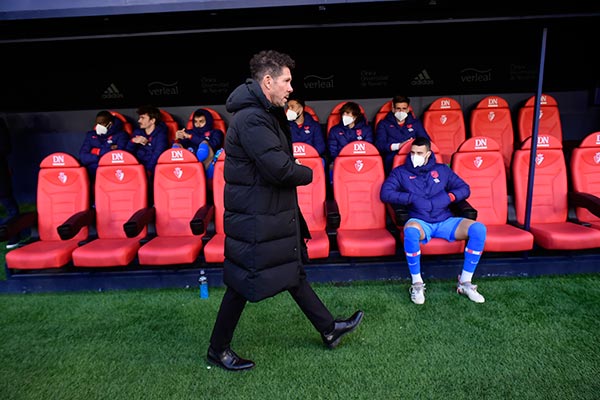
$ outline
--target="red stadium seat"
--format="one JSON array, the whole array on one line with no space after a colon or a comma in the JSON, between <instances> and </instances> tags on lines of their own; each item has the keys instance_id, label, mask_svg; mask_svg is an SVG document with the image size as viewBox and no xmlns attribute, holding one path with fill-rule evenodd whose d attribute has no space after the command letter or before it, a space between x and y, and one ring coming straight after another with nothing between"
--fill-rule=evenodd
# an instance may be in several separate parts
<instances>
[{"instance_id":1,"label":"red stadium seat","mask_svg":"<svg viewBox=\"0 0 600 400\"><path fill-rule=\"evenodd\" d=\"M551 96L543 93L540 98L540 112L538 126L538 135L550 135L561 141L563 140L562 128L559 110L557 101ZM533 119L535 108L536 96L531 96L519 110L518 115L518 130L520 143L533 135Z\"/></svg>"},{"instance_id":2,"label":"red stadium seat","mask_svg":"<svg viewBox=\"0 0 600 400\"><path fill-rule=\"evenodd\" d=\"M394 237L386 227L386 206L380 199L380 192L385 176L382 158L375 146L370 143L362 141L356 141L348 144L344 147L334 161L333 176L333 187L334 199L339 210L340 222L336 237L340 255L352 257L385 256L396 255L396 242Z\"/></svg>"},{"instance_id":3,"label":"red stadium seat","mask_svg":"<svg viewBox=\"0 0 600 400\"><path fill-rule=\"evenodd\" d=\"M313 180L309 185L299 186L297 188L298 199L300 208L309 228L312 237L307 244L309 259L326 258L329 256L330 244L327 232L326 192L326 178L323 160L312 146L305 143L297 142L293 144L294 155L302 164L309 167L313 170Z\"/></svg>"},{"instance_id":4,"label":"red stadium seat","mask_svg":"<svg viewBox=\"0 0 600 400\"><path fill-rule=\"evenodd\" d=\"M443 163L450 164L452 154L458 149L459 145L465 141L466 137L466 131L463 112L459 103L455 99L448 97L440 97L432 102L428 108L423 114L422 122L425 129L429 135L432 142L436 143L440 150L439 154Z\"/></svg>"},{"instance_id":5,"label":"red stadium seat","mask_svg":"<svg viewBox=\"0 0 600 400\"><path fill-rule=\"evenodd\" d=\"M594 132L585 137L577 147L573 149L570 161L570 175L573 191L586 198L589 203L594 203L600 201L600 131ZM578 220L584 223L589 224L596 229L600 229L600 216L596 209L593 214L589 209L582 206L575 206L575 213Z\"/></svg>"},{"instance_id":6,"label":"red stadium seat","mask_svg":"<svg viewBox=\"0 0 600 400\"><path fill-rule=\"evenodd\" d=\"M73 253L73 264L77 267L103 267L126 266L134 260L140 245L140 241L147 233L146 227L136 237L128 238L124 230L124 224L137 212L147 207L147 185L145 169L132 154L121 150L114 150L107 153L100 158L96 176L95 189L95 226L98 238L78 247Z\"/></svg>"},{"instance_id":7,"label":"red stadium seat","mask_svg":"<svg viewBox=\"0 0 600 400\"><path fill-rule=\"evenodd\" d=\"M158 160L155 171L154 189L155 226L156 236L143 245L138 251L139 265L150 265L191 264L197 260L203 245L202 239L206 232L206 228L212 216L213 207L207 205L206 192L207 188L204 167L190 151L180 148L171 148L162 153Z\"/></svg>"},{"instance_id":8,"label":"red stadium seat","mask_svg":"<svg viewBox=\"0 0 600 400\"><path fill-rule=\"evenodd\" d=\"M84 227L69 240L62 240L58 232L58 227L75 214L86 212L90 208L89 192L89 179L85 168L80 165L76 158L66 153L58 152L49 155L42 160L38 174L36 208L38 240L19 248L9 251L6 255L7 269L35 269L60 268L72 262L72 252L77 248L80 241L87 239L88 235L88 227ZM27 225L33 225L36 219L32 219Z\"/></svg>"},{"instance_id":9,"label":"red stadium seat","mask_svg":"<svg viewBox=\"0 0 600 400\"><path fill-rule=\"evenodd\" d=\"M173 117L170 113L160 108L161 117L162 121L166 124L168 131L168 142L170 146L175 142L176 138L176 132L179 128L177 123Z\"/></svg>"},{"instance_id":10,"label":"red stadium seat","mask_svg":"<svg viewBox=\"0 0 600 400\"><path fill-rule=\"evenodd\" d=\"M511 112L508 104L506 100L498 96L487 96L478 102L475 108L471 111L470 118L470 129L471 137L480 136L485 136L494 140L499 145L506 171L509 172L511 160L514 149L514 133Z\"/></svg>"},{"instance_id":11,"label":"red stadium seat","mask_svg":"<svg viewBox=\"0 0 600 400\"><path fill-rule=\"evenodd\" d=\"M534 242L533 235L529 232L507 223L508 219L508 202L506 169L500 147L496 141L485 136L478 136L466 140L453 155L452 162L452 169L470 186L471 194L468 200L471 206L477 210L477 220L487 226L487 236L484 250L495 252L511 252L532 250Z\"/></svg>"},{"instance_id":12,"label":"red stadium seat","mask_svg":"<svg viewBox=\"0 0 600 400\"><path fill-rule=\"evenodd\" d=\"M317 114L313 108L308 105L305 104L304 108L304 112L305 112L311 115L316 122L319 122L319 118Z\"/></svg>"},{"instance_id":13,"label":"red stadium seat","mask_svg":"<svg viewBox=\"0 0 600 400\"><path fill-rule=\"evenodd\" d=\"M223 223L224 209L224 203L223 196L225 183L223 171L225 156L225 151L223 150L214 166L213 183L212 194L213 192L214 216L214 227L215 231L211 238L206 243L204 247L204 258L207 263L224 263L224 257L225 236Z\"/></svg>"},{"instance_id":14,"label":"red stadium seat","mask_svg":"<svg viewBox=\"0 0 600 400\"><path fill-rule=\"evenodd\" d=\"M109 111L113 116L117 118L122 122L124 131L130 135L132 135L133 131L133 126L131 122L122 114L120 113L115 111L109 110Z\"/></svg>"},{"instance_id":15,"label":"red stadium seat","mask_svg":"<svg viewBox=\"0 0 600 400\"><path fill-rule=\"evenodd\" d=\"M535 243L542 248L552 250L573 250L595 248L600 247L600 231L569 221L568 214L569 210L567 172L561 141L550 135L538 135L537 150L535 157L534 176L530 220L530 230L534 237ZM519 224L524 225L525 221L528 189L528 176L530 167L531 137L523 143L521 148L514 152L512 165L516 218Z\"/></svg>"}]
</instances>

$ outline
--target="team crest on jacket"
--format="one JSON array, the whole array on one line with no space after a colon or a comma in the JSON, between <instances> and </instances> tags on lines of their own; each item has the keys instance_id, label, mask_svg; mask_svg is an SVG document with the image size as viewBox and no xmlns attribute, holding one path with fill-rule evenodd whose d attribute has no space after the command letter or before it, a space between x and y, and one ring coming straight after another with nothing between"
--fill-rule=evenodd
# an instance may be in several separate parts
<instances>
[{"instance_id":1,"label":"team crest on jacket","mask_svg":"<svg viewBox=\"0 0 600 400\"><path fill-rule=\"evenodd\" d=\"M119 169L115 171L115 173L116 178L120 181L123 181L124 177L124 173L123 170Z\"/></svg>"},{"instance_id":2,"label":"team crest on jacket","mask_svg":"<svg viewBox=\"0 0 600 400\"><path fill-rule=\"evenodd\" d=\"M67 183L68 177L65 173L61 171L58 175L58 180L63 184Z\"/></svg>"},{"instance_id":3,"label":"team crest on jacket","mask_svg":"<svg viewBox=\"0 0 600 400\"><path fill-rule=\"evenodd\" d=\"M181 178L183 174L183 170L179 167L175 167L177 168L174 168L173 172L176 177L176 178L181 179Z\"/></svg>"},{"instance_id":4,"label":"team crest on jacket","mask_svg":"<svg viewBox=\"0 0 600 400\"><path fill-rule=\"evenodd\" d=\"M483 162L483 160L481 156L476 156L473 161L474 165L476 168L480 168Z\"/></svg>"},{"instance_id":5,"label":"team crest on jacket","mask_svg":"<svg viewBox=\"0 0 600 400\"><path fill-rule=\"evenodd\" d=\"M356 161L354 165L356 170L359 172L363 169L364 165L363 161L359 159L359 160Z\"/></svg>"},{"instance_id":6,"label":"team crest on jacket","mask_svg":"<svg viewBox=\"0 0 600 400\"><path fill-rule=\"evenodd\" d=\"M437 170L432 170L431 173L430 173L435 183L439 183L440 182L439 177L439 172L438 174Z\"/></svg>"}]
</instances>

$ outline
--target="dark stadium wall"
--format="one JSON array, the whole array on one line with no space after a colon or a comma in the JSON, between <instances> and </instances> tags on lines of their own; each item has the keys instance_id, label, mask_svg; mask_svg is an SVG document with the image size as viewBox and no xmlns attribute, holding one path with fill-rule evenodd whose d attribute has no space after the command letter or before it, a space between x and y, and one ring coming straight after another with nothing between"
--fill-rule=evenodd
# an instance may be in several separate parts
<instances>
[{"instance_id":1,"label":"dark stadium wall","mask_svg":"<svg viewBox=\"0 0 600 400\"><path fill-rule=\"evenodd\" d=\"M23 34L12 40L0 40L0 52L4 59L1 79L0 111L7 119L14 145L11 161L18 200L27 203L35 199L38 166L43 157L55 151L64 151L77 155L85 131L90 129L97 111L103 109L117 110L136 121L135 108L143 104L152 104L165 109L175 116L181 126L198 105L212 106L228 118L224 105L228 94L248 76L248 58L259 49L274 48L291 54L297 62L292 86L316 109L323 123L334 104L349 99L360 101L371 118L382 104L398 93L409 95L419 116L436 97L449 96L458 99L466 114L482 98L490 93L507 98L515 116L519 106L538 90L541 57L544 61L542 90L556 97L560 108L565 140L575 142L600 128L600 108L596 95L600 82L600 68L592 48L599 18L595 15L589 18L522 19L518 17L489 21L453 21L414 23L359 24L357 15L349 24L331 24L320 27L288 25L240 29L201 29L151 33L152 26L133 26L130 33L96 34L29 40ZM544 29L547 33L545 48L541 45Z\"/></svg>"}]
</instances>

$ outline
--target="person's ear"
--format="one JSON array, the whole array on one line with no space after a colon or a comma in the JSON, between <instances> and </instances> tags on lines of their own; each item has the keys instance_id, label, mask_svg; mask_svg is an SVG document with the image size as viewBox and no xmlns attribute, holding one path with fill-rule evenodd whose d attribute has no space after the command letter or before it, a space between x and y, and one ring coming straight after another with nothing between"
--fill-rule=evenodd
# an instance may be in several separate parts
<instances>
[{"instance_id":1,"label":"person's ear","mask_svg":"<svg viewBox=\"0 0 600 400\"><path fill-rule=\"evenodd\" d=\"M427 151L427 152L425 156L425 163L427 163L429 159L432 154L431 150Z\"/></svg>"}]
</instances>

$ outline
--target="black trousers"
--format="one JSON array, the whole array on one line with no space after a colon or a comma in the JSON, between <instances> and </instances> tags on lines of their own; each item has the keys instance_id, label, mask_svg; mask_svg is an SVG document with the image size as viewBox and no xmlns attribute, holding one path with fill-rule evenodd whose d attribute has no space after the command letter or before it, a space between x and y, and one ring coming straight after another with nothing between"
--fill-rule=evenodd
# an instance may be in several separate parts
<instances>
[{"instance_id":1,"label":"black trousers","mask_svg":"<svg viewBox=\"0 0 600 400\"><path fill-rule=\"evenodd\" d=\"M232 340L235 329L238 323L247 301L243 296L231 288L227 287L220 306L210 340L210 346L216 351L221 351L229 347ZM314 291L304 276L301 276L299 285L288 290L289 293L318 332L323 333L333 330L334 318L330 312Z\"/></svg>"}]
</instances>

